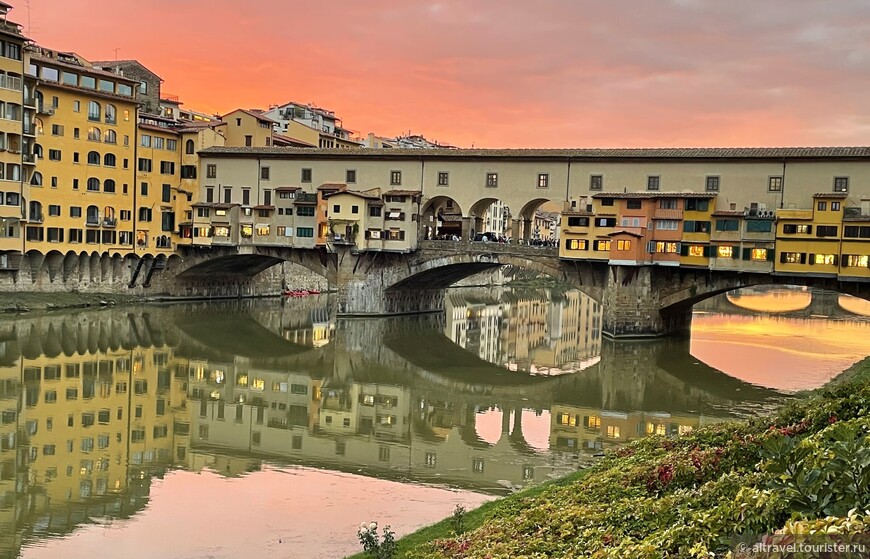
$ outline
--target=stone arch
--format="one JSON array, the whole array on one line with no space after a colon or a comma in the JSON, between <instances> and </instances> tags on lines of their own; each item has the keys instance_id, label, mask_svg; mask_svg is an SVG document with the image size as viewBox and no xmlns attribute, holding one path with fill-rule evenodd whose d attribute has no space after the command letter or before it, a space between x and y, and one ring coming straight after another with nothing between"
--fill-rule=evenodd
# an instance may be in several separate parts
<instances>
[{"instance_id":1,"label":"stone arch","mask_svg":"<svg viewBox=\"0 0 870 559\"><path fill-rule=\"evenodd\" d=\"M31 249L25 253L30 269L31 282L36 284L39 280L42 272L45 261L45 257L42 252L36 249Z\"/></svg>"},{"instance_id":2,"label":"stone arch","mask_svg":"<svg viewBox=\"0 0 870 559\"><path fill-rule=\"evenodd\" d=\"M473 240L474 237L471 232L473 231L474 235L489 233L501 236L510 236L513 230L511 226L513 215L512 211L508 204L499 198L493 197L487 197L478 200L470 207L468 217L471 217L471 225L469 233L469 237Z\"/></svg>"},{"instance_id":3,"label":"stone arch","mask_svg":"<svg viewBox=\"0 0 870 559\"><path fill-rule=\"evenodd\" d=\"M58 276L63 277L64 254L57 250L51 250L46 254L45 261L45 265L50 283L54 283Z\"/></svg>"},{"instance_id":4,"label":"stone arch","mask_svg":"<svg viewBox=\"0 0 870 559\"><path fill-rule=\"evenodd\" d=\"M434 239L446 236L452 238L453 235L462 236L463 211L460 205L454 198L444 195L439 195L429 199L423 204L421 212L421 223L426 229L421 236L425 239Z\"/></svg>"},{"instance_id":5,"label":"stone arch","mask_svg":"<svg viewBox=\"0 0 870 559\"><path fill-rule=\"evenodd\" d=\"M68 251L64 257L63 264L63 279L64 283L69 282L74 272L78 270L79 259L77 253L73 251Z\"/></svg>"},{"instance_id":6,"label":"stone arch","mask_svg":"<svg viewBox=\"0 0 870 559\"><path fill-rule=\"evenodd\" d=\"M100 254L96 251L92 251L88 256L88 263L90 282L99 282L101 279Z\"/></svg>"}]
</instances>

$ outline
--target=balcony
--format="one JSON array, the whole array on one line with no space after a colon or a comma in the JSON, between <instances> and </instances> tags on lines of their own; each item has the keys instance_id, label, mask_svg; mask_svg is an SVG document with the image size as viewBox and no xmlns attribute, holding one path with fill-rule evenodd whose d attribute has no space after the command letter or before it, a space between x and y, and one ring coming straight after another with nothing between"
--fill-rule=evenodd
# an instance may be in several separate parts
<instances>
[{"instance_id":1,"label":"balcony","mask_svg":"<svg viewBox=\"0 0 870 559\"><path fill-rule=\"evenodd\" d=\"M36 131L37 129L35 124L27 122L24 122L23 129L24 136L25 135L32 136L36 136Z\"/></svg>"},{"instance_id":2,"label":"balcony","mask_svg":"<svg viewBox=\"0 0 870 559\"><path fill-rule=\"evenodd\" d=\"M19 77L3 75L0 75L0 88L15 91L22 91L22 79Z\"/></svg>"},{"instance_id":3,"label":"balcony","mask_svg":"<svg viewBox=\"0 0 870 559\"><path fill-rule=\"evenodd\" d=\"M49 116L53 116L55 113L55 107L46 106L43 104L39 104L37 107L37 113L41 115Z\"/></svg>"},{"instance_id":4,"label":"balcony","mask_svg":"<svg viewBox=\"0 0 870 559\"><path fill-rule=\"evenodd\" d=\"M117 219L115 218L104 218L102 221L102 225L103 227L112 228L116 227L117 223Z\"/></svg>"},{"instance_id":5,"label":"balcony","mask_svg":"<svg viewBox=\"0 0 870 559\"><path fill-rule=\"evenodd\" d=\"M23 103L25 107L34 108L38 107L37 106L37 99L35 96L31 95L25 95L24 98Z\"/></svg>"},{"instance_id":6,"label":"balcony","mask_svg":"<svg viewBox=\"0 0 870 559\"><path fill-rule=\"evenodd\" d=\"M85 225L88 227L99 227L101 223L100 224L100 220L96 217L87 217Z\"/></svg>"},{"instance_id":7,"label":"balcony","mask_svg":"<svg viewBox=\"0 0 870 559\"><path fill-rule=\"evenodd\" d=\"M22 157L23 161L25 164L34 165L36 164L36 155L31 153L25 153Z\"/></svg>"},{"instance_id":8,"label":"balcony","mask_svg":"<svg viewBox=\"0 0 870 559\"><path fill-rule=\"evenodd\" d=\"M31 223L35 223L39 224L44 222L44 215L40 213L32 215L31 215L28 221Z\"/></svg>"}]
</instances>

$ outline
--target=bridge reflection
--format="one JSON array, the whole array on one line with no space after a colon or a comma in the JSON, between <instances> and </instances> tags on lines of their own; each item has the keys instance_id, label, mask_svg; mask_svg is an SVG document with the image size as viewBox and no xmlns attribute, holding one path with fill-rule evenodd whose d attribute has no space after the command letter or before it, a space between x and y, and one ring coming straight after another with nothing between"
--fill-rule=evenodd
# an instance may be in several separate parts
<instances>
[{"instance_id":1,"label":"bridge reflection","mask_svg":"<svg viewBox=\"0 0 870 559\"><path fill-rule=\"evenodd\" d=\"M213 469L223 475L243 475L267 462L313 465L376 476L460 486L497 493L556 477L577 468L601 450L651 433L674 434L771 402L779 394L740 382L693 361L686 341L669 339L653 343L617 345L600 341L600 311L590 302L542 294L507 301L495 317L486 299L454 299L455 315L335 321L327 296L282 304L275 301L117 309L13 318L0 325L0 556L15 557L23 542L65 532L97 518L132 516L148 503L151 480L174 468Z\"/></svg>"}]
</instances>

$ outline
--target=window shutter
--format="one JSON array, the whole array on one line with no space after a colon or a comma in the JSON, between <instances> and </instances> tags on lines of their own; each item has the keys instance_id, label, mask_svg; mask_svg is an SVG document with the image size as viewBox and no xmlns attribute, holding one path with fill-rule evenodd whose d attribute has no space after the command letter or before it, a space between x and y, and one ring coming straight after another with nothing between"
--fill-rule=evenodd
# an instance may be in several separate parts
<instances>
[{"instance_id":1,"label":"window shutter","mask_svg":"<svg viewBox=\"0 0 870 559\"><path fill-rule=\"evenodd\" d=\"M833 260L833 265L838 267L839 257L838 255L834 255Z\"/></svg>"},{"instance_id":2,"label":"window shutter","mask_svg":"<svg viewBox=\"0 0 870 559\"><path fill-rule=\"evenodd\" d=\"M740 251L739 247L735 246L734 245L732 252L732 258L735 259L739 259L740 257Z\"/></svg>"},{"instance_id":3,"label":"window shutter","mask_svg":"<svg viewBox=\"0 0 870 559\"><path fill-rule=\"evenodd\" d=\"M751 249L749 248L743 248L742 251L742 259L745 260L749 260L751 255Z\"/></svg>"},{"instance_id":4,"label":"window shutter","mask_svg":"<svg viewBox=\"0 0 870 559\"><path fill-rule=\"evenodd\" d=\"M647 244L647 252L649 253L653 253L655 250L655 245L653 241L648 241Z\"/></svg>"},{"instance_id":5,"label":"window shutter","mask_svg":"<svg viewBox=\"0 0 870 559\"><path fill-rule=\"evenodd\" d=\"M768 248L767 251L766 256L766 260L769 262L773 262L775 257L775 250L772 248Z\"/></svg>"},{"instance_id":6,"label":"window shutter","mask_svg":"<svg viewBox=\"0 0 870 559\"><path fill-rule=\"evenodd\" d=\"M689 246L686 244L682 244L680 248L680 255L683 256L688 256L689 252Z\"/></svg>"},{"instance_id":7,"label":"window shutter","mask_svg":"<svg viewBox=\"0 0 870 559\"><path fill-rule=\"evenodd\" d=\"M782 252L781 254L780 252L780 263L786 263L786 259L787 257L786 252Z\"/></svg>"},{"instance_id":8,"label":"window shutter","mask_svg":"<svg viewBox=\"0 0 870 559\"><path fill-rule=\"evenodd\" d=\"M695 221L694 221L688 220L690 221L684 221L684 232L695 232Z\"/></svg>"},{"instance_id":9,"label":"window shutter","mask_svg":"<svg viewBox=\"0 0 870 559\"><path fill-rule=\"evenodd\" d=\"M811 234L813 226L812 225L808 225L807 228L807 234Z\"/></svg>"},{"instance_id":10,"label":"window shutter","mask_svg":"<svg viewBox=\"0 0 870 559\"><path fill-rule=\"evenodd\" d=\"M809 265L814 265L814 254L810 253L809 256Z\"/></svg>"},{"instance_id":11,"label":"window shutter","mask_svg":"<svg viewBox=\"0 0 870 559\"><path fill-rule=\"evenodd\" d=\"M807 254L805 253L801 253L800 256L800 263L802 264L806 264L807 256Z\"/></svg>"}]
</instances>

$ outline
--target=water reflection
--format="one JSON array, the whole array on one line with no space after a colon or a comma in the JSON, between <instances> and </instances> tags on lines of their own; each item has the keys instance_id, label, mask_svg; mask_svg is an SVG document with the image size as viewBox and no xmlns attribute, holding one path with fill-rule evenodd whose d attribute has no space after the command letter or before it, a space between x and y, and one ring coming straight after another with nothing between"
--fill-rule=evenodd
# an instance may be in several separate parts
<instances>
[{"instance_id":1,"label":"water reflection","mask_svg":"<svg viewBox=\"0 0 870 559\"><path fill-rule=\"evenodd\" d=\"M0 325L0 556L16 557L23 546L103 518L126 518L139 513L152 497L152 483L170 470L213 471L227 479L290 465L304 465L414 483L437 483L495 494L567 473L608 447L650 434L675 434L771 403L781 396L776 391L746 383L707 366L690 354L688 339L632 344L602 342L600 332L601 308L575 291L560 295L463 291L451 294L446 315L335 322L326 296L284 302L268 301L119 309L11 318ZM288 514L318 515L308 507ZM711 307L699 322L718 316Z\"/></svg>"}]
</instances>

